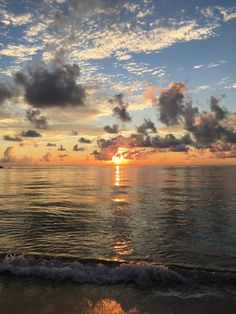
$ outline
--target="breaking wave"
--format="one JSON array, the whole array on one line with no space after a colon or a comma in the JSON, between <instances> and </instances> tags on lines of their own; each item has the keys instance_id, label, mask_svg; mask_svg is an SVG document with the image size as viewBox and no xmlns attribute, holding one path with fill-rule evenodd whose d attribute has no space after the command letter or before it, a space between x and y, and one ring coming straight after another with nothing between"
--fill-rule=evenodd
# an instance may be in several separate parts
<instances>
[{"instance_id":1,"label":"breaking wave","mask_svg":"<svg viewBox=\"0 0 236 314\"><path fill-rule=\"evenodd\" d=\"M144 262L134 263L128 263L105 261L77 261L65 260L57 258L53 259L32 256L12 255L5 255L0 260L0 274L7 274L26 277L28 276L43 279L61 281L69 281L77 283L106 284L133 284L142 287L155 287L170 286L182 284L186 285L198 283L211 283L228 284L236 286L236 272L226 272L184 268L179 266L171 267Z\"/></svg>"}]
</instances>

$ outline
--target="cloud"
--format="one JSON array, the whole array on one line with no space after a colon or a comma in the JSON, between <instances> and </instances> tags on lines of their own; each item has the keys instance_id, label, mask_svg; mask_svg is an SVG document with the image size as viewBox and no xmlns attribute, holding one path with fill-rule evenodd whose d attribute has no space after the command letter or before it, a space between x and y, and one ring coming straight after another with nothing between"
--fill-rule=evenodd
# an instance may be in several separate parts
<instances>
[{"instance_id":1,"label":"cloud","mask_svg":"<svg viewBox=\"0 0 236 314\"><path fill-rule=\"evenodd\" d=\"M73 151L77 151L75 152L81 151L85 151L85 148L83 147L78 147L78 144L77 144L73 146Z\"/></svg>"},{"instance_id":2,"label":"cloud","mask_svg":"<svg viewBox=\"0 0 236 314\"><path fill-rule=\"evenodd\" d=\"M206 85L202 85L197 87L193 90L197 93L205 90L211 89L210 88L210 86Z\"/></svg>"},{"instance_id":3,"label":"cloud","mask_svg":"<svg viewBox=\"0 0 236 314\"><path fill-rule=\"evenodd\" d=\"M126 137L120 135L116 137L108 139L100 139L97 141L98 149L94 150L92 154L96 159L101 160L111 160L113 155L117 154L120 148L128 150L122 153L124 158L127 156L131 156L137 152L137 149L147 149L147 154L155 152L159 150L178 152L188 152L189 148L193 143L190 134L185 134L184 136L177 138L172 134L167 134L166 136L162 137L158 135L152 136L145 134L131 134L130 136ZM130 153L126 155L127 151Z\"/></svg>"},{"instance_id":4,"label":"cloud","mask_svg":"<svg viewBox=\"0 0 236 314\"><path fill-rule=\"evenodd\" d=\"M4 135L3 139L6 141L10 141L21 142L23 141L21 137L18 135L12 135L14 136L10 135Z\"/></svg>"},{"instance_id":5,"label":"cloud","mask_svg":"<svg viewBox=\"0 0 236 314\"><path fill-rule=\"evenodd\" d=\"M186 85L182 83L176 82L170 82L167 89L166 87L162 92L159 98L158 105L158 107L160 115L160 121L169 126L172 125L178 124L180 122L183 112L184 108L183 103L184 97L183 92L186 91Z\"/></svg>"},{"instance_id":6,"label":"cloud","mask_svg":"<svg viewBox=\"0 0 236 314\"><path fill-rule=\"evenodd\" d=\"M63 147L63 145L59 145L61 146L58 148L58 151L66 151L66 148Z\"/></svg>"},{"instance_id":7,"label":"cloud","mask_svg":"<svg viewBox=\"0 0 236 314\"><path fill-rule=\"evenodd\" d=\"M104 131L108 132L106 133L114 134L118 133L118 125L117 124L113 124L113 126L109 126L109 125L104 126Z\"/></svg>"},{"instance_id":8,"label":"cloud","mask_svg":"<svg viewBox=\"0 0 236 314\"><path fill-rule=\"evenodd\" d=\"M59 156L58 154L58 158L61 160L59 161L62 161L66 158L70 156L67 154L61 154Z\"/></svg>"},{"instance_id":9,"label":"cloud","mask_svg":"<svg viewBox=\"0 0 236 314\"><path fill-rule=\"evenodd\" d=\"M42 112L38 109L30 109L26 111L26 116L29 121L37 128L42 129L46 129L48 125L48 121L46 116L42 114Z\"/></svg>"},{"instance_id":10,"label":"cloud","mask_svg":"<svg viewBox=\"0 0 236 314\"><path fill-rule=\"evenodd\" d=\"M78 131L74 130L72 130L70 134L70 135L75 136L79 135L78 134Z\"/></svg>"},{"instance_id":11,"label":"cloud","mask_svg":"<svg viewBox=\"0 0 236 314\"><path fill-rule=\"evenodd\" d=\"M51 142L47 143L47 145L45 146L50 147L56 147L58 145L55 143L49 143Z\"/></svg>"},{"instance_id":12,"label":"cloud","mask_svg":"<svg viewBox=\"0 0 236 314\"><path fill-rule=\"evenodd\" d=\"M123 94L116 94L113 99L110 99L110 103L114 105L113 110L112 108L113 114L113 115L119 119L123 122L130 122L132 119L127 110L129 104L124 102L123 98Z\"/></svg>"},{"instance_id":13,"label":"cloud","mask_svg":"<svg viewBox=\"0 0 236 314\"><path fill-rule=\"evenodd\" d=\"M3 157L1 161L4 163L8 163L13 162L17 159L16 158L15 148L10 146L11 147L7 147L3 154Z\"/></svg>"},{"instance_id":14,"label":"cloud","mask_svg":"<svg viewBox=\"0 0 236 314\"><path fill-rule=\"evenodd\" d=\"M92 141L83 137L82 136L79 140L80 143L84 144L88 144L92 143Z\"/></svg>"},{"instance_id":15,"label":"cloud","mask_svg":"<svg viewBox=\"0 0 236 314\"><path fill-rule=\"evenodd\" d=\"M53 154L51 152L47 152L46 154L42 156L41 161L46 162L48 162L52 161L53 157Z\"/></svg>"},{"instance_id":16,"label":"cloud","mask_svg":"<svg viewBox=\"0 0 236 314\"><path fill-rule=\"evenodd\" d=\"M198 148L204 148L211 147L213 143L218 142L216 141L222 140L227 143L236 143L236 132L232 129L224 127L221 123L221 121L226 113L220 107L220 109L213 106L214 112L206 112L196 116L193 121L193 125L188 127L195 139L194 145ZM213 103L214 105L214 100Z\"/></svg>"},{"instance_id":17,"label":"cloud","mask_svg":"<svg viewBox=\"0 0 236 314\"><path fill-rule=\"evenodd\" d=\"M1 23L6 24L4 25L20 26L26 24L28 24L32 19L32 17L30 13L22 14L18 14L18 15L11 12L9 12L2 7L1 8L0 16L1 18Z\"/></svg>"},{"instance_id":18,"label":"cloud","mask_svg":"<svg viewBox=\"0 0 236 314\"><path fill-rule=\"evenodd\" d=\"M154 133L158 132L157 131L154 123L149 119L144 119L144 123L138 127L137 128L137 132L140 133L145 134L149 132L147 131L150 131Z\"/></svg>"},{"instance_id":19,"label":"cloud","mask_svg":"<svg viewBox=\"0 0 236 314\"><path fill-rule=\"evenodd\" d=\"M86 94L84 88L77 83L80 72L78 65L74 64L63 64L60 60L56 60L51 70L48 69L44 66L40 66L34 69L28 69L28 73L25 74L21 72L16 73L15 78L16 84L22 87L24 91L24 95L26 102L34 107L38 108L65 107L70 106L75 107L84 105Z\"/></svg>"},{"instance_id":20,"label":"cloud","mask_svg":"<svg viewBox=\"0 0 236 314\"><path fill-rule=\"evenodd\" d=\"M10 147L12 146L8 147L7 147L3 154L3 158L1 159L0 160L3 163L13 163L19 165L32 165L37 163L37 160L29 156L25 155L21 157L18 157L14 147Z\"/></svg>"},{"instance_id":21,"label":"cloud","mask_svg":"<svg viewBox=\"0 0 236 314\"><path fill-rule=\"evenodd\" d=\"M87 1L79 0L70 0L69 5L72 12L72 13L78 15L76 16L84 17L90 15L96 14L97 13L97 9L102 8L102 1L100 0L85 0Z\"/></svg>"},{"instance_id":22,"label":"cloud","mask_svg":"<svg viewBox=\"0 0 236 314\"><path fill-rule=\"evenodd\" d=\"M1 55L18 59L18 61L26 61L31 59L42 47L33 46L25 45L20 45L22 44L16 45L12 45L10 44L6 46L6 48L0 50L0 55Z\"/></svg>"},{"instance_id":23,"label":"cloud","mask_svg":"<svg viewBox=\"0 0 236 314\"><path fill-rule=\"evenodd\" d=\"M22 131L21 134L22 137L41 137L41 134L34 130L28 130L26 131Z\"/></svg>"},{"instance_id":24,"label":"cloud","mask_svg":"<svg viewBox=\"0 0 236 314\"><path fill-rule=\"evenodd\" d=\"M220 12L223 16L223 19L227 22L232 19L236 19L236 7L228 8L222 7L218 7L218 8Z\"/></svg>"},{"instance_id":25,"label":"cloud","mask_svg":"<svg viewBox=\"0 0 236 314\"><path fill-rule=\"evenodd\" d=\"M227 111L228 110L222 109L219 105L219 101L220 99L215 98L217 97L211 96L210 103L210 107L211 111L215 113L215 116L218 121L222 120L226 117Z\"/></svg>"},{"instance_id":26,"label":"cloud","mask_svg":"<svg viewBox=\"0 0 236 314\"><path fill-rule=\"evenodd\" d=\"M187 88L185 84L178 82L170 82L167 88L162 89L157 105L160 112L159 119L168 126L179 125L185 130L186 134L177 137L171 133L164 136L151 134L157 132L155 125L150 119L145 119L143 124L137 127L137 133L125 137L120 135L112 138L106 139L100 138L97 142L98 149L95 149L92 154L96 159L103 160L111 160L113 155L117 154L120 148L126 148L129 152L130 156L135 156L135 150L144 149L160 151L179 152L183 152L187 153L190 149L209 149L213 152L222 150L223 145L231 150L232 146L236 144L236 133L234 119L234 115L219 105L219 101L223 98L217 98L213 95L210 99L210 112L205 111L201 112L198 108L193 106L190 96L186 97L185 92ZM127 155L123 152L123 158Z\"/></svg>"},{"instance_id":27,"label":"cloud","mask_svg":"<svg viewBox=\"0 0 236 314\"><path fill-rule=\"evenodd\" d=\"M205 66L201 64L200 64L198 65L193 66L193 69L199 69Z\"/></svg>"},{"instance_id":28,"label":"cloud","mask_svg":"<svg viewBox=\"0 0 236 314\"><path fill-rule=\"evenodd\" d=\"M0 83L0 105L1 105L8 99L12 98L14 94L13 90L8 86L2 83Z\"/></svg>"},{"instance_id":29,"label":"cloud","mask_svg":"<svg viewBox=\"0 0 236 314\"><path fill-rule=\"evenodd\" d=\"M182 114L183 114L184 126L186 130L191 131L193 124L195 120L195 116L197 115L199 111L197 107L193 107L192 104L192 103L190 100L185 103L185 107Z\"/></svg>"},{"instance_id":30,"label":"cloud","mask_svg":"<svg viewBox=\"0 0 236 314\"><path fill-rule=\"evenodd\" d=\"M145 91L143 95L145 99L153 101L157 100L156 99L156 94L158 90L155 86L151 85L149 85Z\"/></svg>"},{"instance_id":31,"label":"cloud","mask_svg":"<svg viewBox=\"0 0 236 314\"><path fill-rule=\"evenodd\" d=\"M127 30L127 23L113 23L118 27L105 27L102 33L97 30L92 34L88 34L90 40L90 44L85 42L85 46L77 45L77 49L72 51L72 56L81 60L96 59L103 59L112 55L118 51L125 51L129 54L134 53L159 51L173 45L178 42L189 42L195 40L203 40L215 36L215 30L218 25L216 21L211 21L211 23L203 25L199 25L197 21L193 20L180 23L177 25L173 23L173 25L154 25L147 30L138 26L132 26Z\"/></svg>"},{"instance_id":32,"label":"cloud","mask_svg":"<svg viewBox=\"0 0 236 314\"><path fill-rule=\"evenodd\" d=\"M218 67L226 63L226 61L224 60L220 60L219 62L215 63L213 62L208 65L208 68L213 68Z\"/></svg>"},{"instance_id":33,"label":"cloud","mask_svg":"<svg viewBox=\"0 0 236 314\"><path fill-rule=\"evenodd\" d=\"M131 150L127 150L125 153L121 153L122 157L128 160L138 160L142 159L142 160L149 156L149 155L154 154L157 152L155 149L149 150L151 149L135 149Z\"/></svg>"}]
</instances>

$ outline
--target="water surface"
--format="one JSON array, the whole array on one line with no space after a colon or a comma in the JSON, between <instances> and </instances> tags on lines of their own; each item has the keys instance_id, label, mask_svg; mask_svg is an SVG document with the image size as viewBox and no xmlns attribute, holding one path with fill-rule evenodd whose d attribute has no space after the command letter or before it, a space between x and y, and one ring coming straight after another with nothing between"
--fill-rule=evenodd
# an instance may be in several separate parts
<instances>
[{"instance_id":1,"label":"water surface","mask_svg":"<svg viewBox=\"0 0 236 314\"><path fill-rule=\"evenodd\" d=\"M214 269L236 270L236 167L154 167L150 166L142 167L127 166L83 167L49 167L0 169L0 253L46 255L56 257L72 257L78 260L82 259L155 262L170 265L181 265Z\"/></svg>"}]
</instances>

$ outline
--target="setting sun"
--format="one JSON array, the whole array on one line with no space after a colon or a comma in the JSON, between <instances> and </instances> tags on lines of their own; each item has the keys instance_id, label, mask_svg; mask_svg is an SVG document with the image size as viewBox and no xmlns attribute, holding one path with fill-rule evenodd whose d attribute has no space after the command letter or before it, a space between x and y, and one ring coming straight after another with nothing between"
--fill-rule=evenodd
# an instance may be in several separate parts
<instances>
[{"instance_id":1,"label":"setting sun","mask_svg":"<svg viewBox=\"0 0 236 314\"><path fill-rule=\"evenodd\" d=\"M115 155L113 155L112 160L112 162L116 164L116 165L121 164L124 160L123 156L119 154Z\"/></svg>"}]
</instances>

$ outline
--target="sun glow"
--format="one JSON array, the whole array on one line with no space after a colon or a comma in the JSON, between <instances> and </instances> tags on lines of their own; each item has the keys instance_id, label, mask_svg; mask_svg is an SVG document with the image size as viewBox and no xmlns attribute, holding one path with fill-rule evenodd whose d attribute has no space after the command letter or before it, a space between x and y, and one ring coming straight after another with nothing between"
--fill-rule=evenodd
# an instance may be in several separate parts
<instances>
[{"instance_id":1,"label":"sun glow","mask_svg":"<svg viewBox=\"0 0 236 314\"><path fill-rule=\"evenodd\" d=\"M120 147L117 149L117 153L112 156L112 163L116 165L126 164L128 161L126 157L127 157L127 155L128 149L126 148Z\"/></svg>"},{"instance_id":2,"label":"sun glow","mask_svg":"<svg viewBox=\"0 0 236 314\"><path fill-rule=\"evenodd\" d=\"M121 155L113 155L112 160L112 162L116 164L117 165L121 164L124 160L123 156Z\"/></svg>"}]
</instances>

